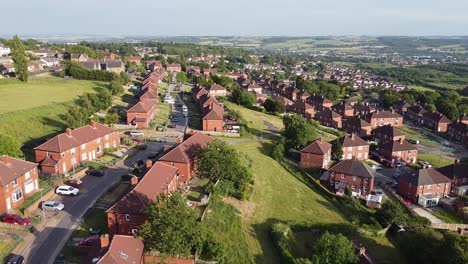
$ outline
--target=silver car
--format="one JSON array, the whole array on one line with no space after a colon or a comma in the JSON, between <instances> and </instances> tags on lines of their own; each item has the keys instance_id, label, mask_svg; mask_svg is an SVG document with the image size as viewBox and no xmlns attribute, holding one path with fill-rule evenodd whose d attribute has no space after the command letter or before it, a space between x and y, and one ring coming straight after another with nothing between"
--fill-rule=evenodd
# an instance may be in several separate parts
<instances>
[{"instance_id":1,"label":"silver car","mask_svg":"<svg viewBox=\"0 0 468 264\"><path fill-rule=\"evenodd\" d=\"M43 210L56 211L60 211L64 209L64 205L61 203L57 201L44 201L42 204L42 208Z\"/></svg>"}]
</instances>

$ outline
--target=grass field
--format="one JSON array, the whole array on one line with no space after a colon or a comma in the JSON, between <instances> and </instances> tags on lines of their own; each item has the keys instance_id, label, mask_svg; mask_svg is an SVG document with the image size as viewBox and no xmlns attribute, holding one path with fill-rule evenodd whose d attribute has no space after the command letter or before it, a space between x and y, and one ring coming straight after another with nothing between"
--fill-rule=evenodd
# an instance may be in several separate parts
<instances>
[{"instance_id":1,"label":"grass field","mask_svg":"<svg viewBox=\"0 0 468 264\"><path fill-rule=\"evenodd\" d=\"M430 147L439 147L440 145L440 143L426 136L421 134L421 133L406 125L404 125L397 128L398 129L403 133L406 135L406 139L412 139L419 140L421 143Z\"/></svg>"},{"instance_id":2,"label":"grass field","mask_svg":"<svg viewBox=\"0 0 468 264\"><path fill-rule=\"evenodd\" d=\"M0 104L0 114L7 113L55 104L69 102L88 92L94 92L99 88L104 86L103 82L67 79L55 77L35 77L37 78L32 78L26 83L13 79L0 80L0 98L2 98L2 104Z\"/></svg>"},{"instance_id":3,"label":"grass field","mask_svg":"<svg viewBox=\"0 0 468 264\"><path fill-rule=\"evenodd\" d=\"M430 163L433 167L441 167L449 165L454 163L454 160L440 155L432 154L418 154L418 160L422 161L426 161Z\"/></svg>"}]
</instances>

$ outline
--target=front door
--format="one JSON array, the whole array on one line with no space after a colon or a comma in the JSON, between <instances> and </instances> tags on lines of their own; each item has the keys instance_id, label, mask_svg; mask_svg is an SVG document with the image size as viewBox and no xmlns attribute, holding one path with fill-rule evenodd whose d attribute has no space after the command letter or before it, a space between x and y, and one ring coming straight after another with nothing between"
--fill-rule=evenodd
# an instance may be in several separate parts
<instances>
[{"instance_id":1,"label":"front door","mask_svg":"<svg viewBox=\"0 0 468 264\"><path fill-rule=\"evenodd\" d=\"M6 201L7 210L10 210L11 209L11 205L10 198L7 198Z\"/></svg>"},{"instance_id":2,"label":"front door","mask_svg":"<svg viewBox=\"0 0 468 264\"><path fill-rule=\"evenodd\" d=\"M89 152L88 155L89 159L92 160L93 160L92 152Z\"/></svg>"}]
</instances>

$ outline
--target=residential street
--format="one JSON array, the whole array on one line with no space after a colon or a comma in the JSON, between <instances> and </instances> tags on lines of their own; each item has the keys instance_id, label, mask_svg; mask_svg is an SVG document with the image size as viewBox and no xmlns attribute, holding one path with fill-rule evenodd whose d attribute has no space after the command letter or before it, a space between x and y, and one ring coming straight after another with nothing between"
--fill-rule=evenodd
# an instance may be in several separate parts
<instances>
[{"instance_id":1,"label":"residential street","mask_svg":"<svg viewBox=\"0 0 468 264\"><path fill-rule=\"evenodd\" d=\"M65 205L65 209L60 212L54 212L50 211L46 212L45 226L41 232L34 232L35 238L31 243L23 252L15 252L21 254L25 257L27 263L53 263L55 259L73 232L79 225L81 219L88 209L92 207L100 196L106 193L109 188L120 180L121 176L128 173L129 166L140 159L145 159L150 152L158 151L163 145L163 143L156 143L150 142L146 150L139 152L126 160L123 166L108 169L103 177L86 176L82 179L83 183L79 193L77 197L59 196L55 196L52 199L60 201Z\"/></svg>"}]
</instances>

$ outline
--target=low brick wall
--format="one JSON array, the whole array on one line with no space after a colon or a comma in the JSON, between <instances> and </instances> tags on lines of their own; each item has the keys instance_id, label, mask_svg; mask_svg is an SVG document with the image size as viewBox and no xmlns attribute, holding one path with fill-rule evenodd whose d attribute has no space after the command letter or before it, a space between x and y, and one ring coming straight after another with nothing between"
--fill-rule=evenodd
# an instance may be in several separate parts
<instances>
[{"instance_id":1,"label":"low brick wall","mask_svg":"<svg viewBox=\"0 0 468 264\"><path fill-rule=\"evenodd\" d=\"M206 135L215 136L234 137L239 137L241 136L240 133L236 133L222 132L206 131L198 130L194 130L194 132L198 132L206 134Z\"/></svg>"},{"instance_id":2,"label":"low brick wall","mask_svg":"<svg viewBox=\"0 0 468 264\"><path fill-rule=\"evenodd\" d=\"M195 264L195 260L194 259L180 258L168 256L169 257L161 257L161 256L145 254L143 258L142 264L164 263L169 264Z\"/></svg>"},{"instance_id":3,"label":"low brick wall","mask_svg":"<svg viewBox=\"0 0 468 264\"><path fill-rule=\"evenodd\" d=\"M441 224L437 224L433 223L432 225L431 223L431 227L435 229L442 229L456 231L458 230L458 228L464 229L468 229L468 224L446 224L448 223Z\"/></svg>"},{"instance_id":4,"label":"low brick wall","mask_svg":"<svg viewBox=\"0 0 468 264\"><path fill-rule=\"evenodd\" d=\"M37 215L33 213L39 208L39 204L41 201L41 199L38 199L38 200L25 209L24 212L25 217L30 218L35 216ZM53 196L55 195L55 188L53 188L53 189L46 193L43 193L43 197L42 200L44 200L44 201L49 199Z\"/></svg>"},{"instance_id":5,"label":"low brick wall","mask_svg":"<svg viewBox=\"0 0 468 264\"><path fill-rule=\"evenodd\" d=\"M26 226L14 224L4 223L5 222L0 222L0 228L5 229L17 230L24 231L30 231L31 226Z\"/></svg>"}]
</instances>

